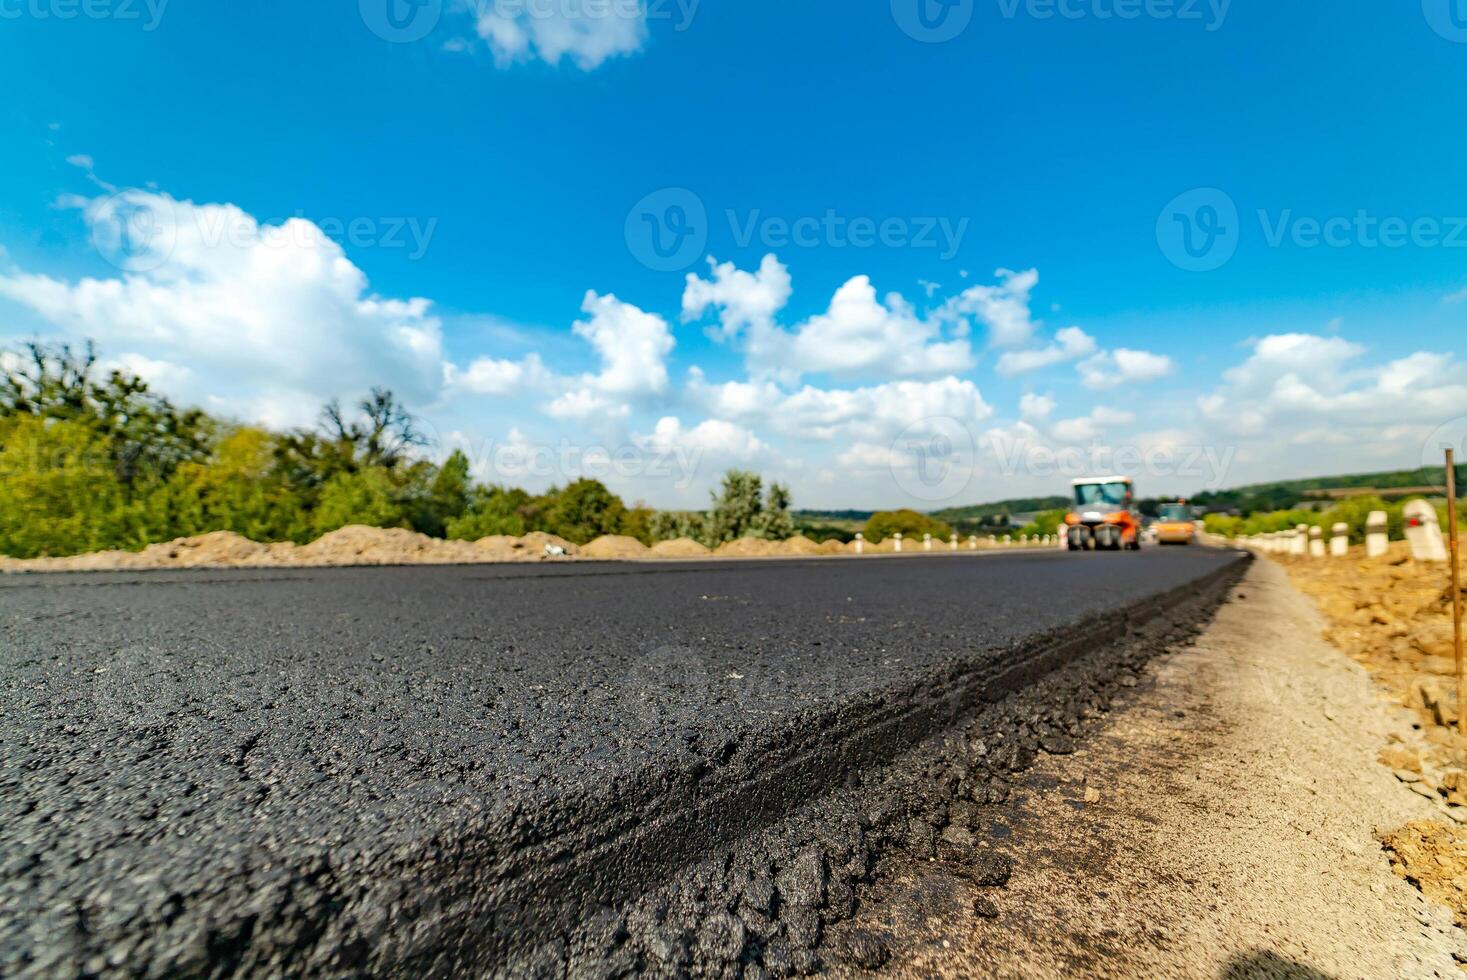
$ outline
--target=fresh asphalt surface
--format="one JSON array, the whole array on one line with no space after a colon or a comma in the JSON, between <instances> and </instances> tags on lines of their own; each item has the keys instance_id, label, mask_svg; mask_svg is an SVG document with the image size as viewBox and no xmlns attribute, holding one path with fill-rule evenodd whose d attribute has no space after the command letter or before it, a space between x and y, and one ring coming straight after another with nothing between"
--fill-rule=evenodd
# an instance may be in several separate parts
<instances>
[{"instance_id":1,"label":"fresh asphalt surface","mask_svg":"<svg viewBox=\"0 0 1467 980\"><path fill-rule=\"evenodd\" d=\"M364 957L426 968L442 934L375 920L374 915L504 932L523 920L513 902L553 901L554 876L535 883L539 867L565 868L666 808L699 804L798 745L924 685L975 667L997 668L1030 641L1200 579L1239 559L1231 552L1190 548L1107 554L1028 553L824 560L75 574L0 577L0 974L31 968L103 970L111 959L184 973L229 958L273 929L277 945L302 951L345 943L321 969ZM611 892L636 885L643 868L607 865ZM429 892L435 913L413 906Z\"/></svg>"}]
</instances>

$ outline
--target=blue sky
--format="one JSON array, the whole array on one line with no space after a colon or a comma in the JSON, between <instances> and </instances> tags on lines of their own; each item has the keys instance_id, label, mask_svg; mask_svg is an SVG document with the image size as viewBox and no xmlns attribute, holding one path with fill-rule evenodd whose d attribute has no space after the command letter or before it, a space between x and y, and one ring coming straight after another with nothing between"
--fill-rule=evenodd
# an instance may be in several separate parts
<instances>
[{"instance_id":1,"label":"blue sky","mask_svg":"<svg viewBox=\"0 0 1467 980\"><path fill-rule=\"evenodd\" d=\"M1467 90L1467 33L1446 2L1291 4L1118 0L894 0L866 5L532 0L227 5L131 0L0 0L0 155L0 339L97 337L105 354L178 397L248 421L307 424L320 402L385 382L404 394L447 447L468 448L484 478L540 485L588 472L654 505L697 504L725 465L747 465L792 483L801 506L941 505L1041 492L1095 468L1135 471L1147 492L1416 464L1439 427L1467 414L1467 376L1459 358L1467 305L1467 199L1458 94Z\"/></svg>"}]
</instances>

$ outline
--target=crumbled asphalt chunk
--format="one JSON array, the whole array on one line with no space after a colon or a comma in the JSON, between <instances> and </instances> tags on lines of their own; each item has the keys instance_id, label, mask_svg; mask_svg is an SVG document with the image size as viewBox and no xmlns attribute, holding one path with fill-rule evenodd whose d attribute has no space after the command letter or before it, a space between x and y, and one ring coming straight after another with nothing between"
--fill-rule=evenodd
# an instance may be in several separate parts
<instances>
[{"instance_id":1,"label":"crumbled asphalt chunk","mask_svg":"<svg viewBox=\"0 0 1467 980\"><path fill-rule=\"evenodd\" d=\"M946 827L937 841L937 860L966 866L973 861L976 851L973 834L965 828L953 824Z\"/></svg>"},{"instance_id":2,"label":"crumbled asphalt chunk","mask_svg":"<svg viewBox=\"0 0 1467 980\"><path fill-rule=\"evenodd\" d=\"M675 573L579 566L566 571L415 569L0 580L0 707L12 729L0 761L0 855L14 872L0 881L0 974L177 975L667 976L804 975L816 970L877 878L887 857L927 849L950 827L983 828L973 809L1007 794L1012 770L1034 758L1044 731L1081 732L1153 655L1192 636L1237 568L1202 551L1111 563L1102 582L1088 557L679 567ZM1006 882L1009 865L982 846L964 873L988 887ZM550 608L573 608L597 630L526 631ZM1156 613L1119 612L1117 607L1187 581ZM1025 617L975 615L971 603L932 598L984 593L986 609L1027 608ZM707 604L707 575L745 602ZM855 594L863 620L834 627ZM1089 631L1050 632L1056 613ZM1039 590L1052 599L1039 610L1022 600ZM821 648L797 639L820 627ZM927 610L915 637L911 609ZM38 860L13 861L17 845Z\"/></svg>"},{"instance_id":3,"label":"crumbled asphalt chunk","mask_svg":"<svg viewBox=\"0 0 1467 980\"><path fill-rule=\"evenodd\" d=\"M985 896L975 896L972 901L972 909L975 916L990 919L997 918L999 914L999 910L993 901Z\"/></svg>"},{"instance_id":4,"label":"crumbled asphalt chunk","mask_svg":"<svg viewBox=\"0 0 1467 980\"><path fill-rule=\"evenodd\" d=\"M1040 747L1046 752L1053 755L1065 755L1072 754L1076 748L1074 740L1067 735L1057 732L1048 732L1040 736L1039 741Z\"/></svg>"},{"instance_id":5,"label":"crumbled asphalt chunk","mask_svg":"<svg viewBox=\"0 0 1467 980\"><path fill-rule=\"evenodd\" d=\"M826 874L825 858L819 849L810 847L800 851L793 861L779 872L775 879L775 884L782 901L795 908L819 908L825 900Z\"/></svg>"},{"instance_id":6,"label":"crumbled asphalt chunk","mask_svg":"<svg viewBox=\"0 0 1467 980\"><path fill-rule=\"evenodd\" d=\"M851 929L843 936L835 953L842 960L861 969L872 970L879 968L890 960L891 954L887 938L874 930L862 928Z\"/></svg>"},{"instance_id":7,"label":"crumbled asphalt chunk","mask_svg":"<svg viewBox=\"0 0 1467 980\"><path fill-rule=\"evenodd\" d=\"M1013 861L1007 855L987 852L978 855L968 867L968 873L976 884L983 886L1001 886L1006 885L1012 873Z\"/></svg>"}]
</instances>

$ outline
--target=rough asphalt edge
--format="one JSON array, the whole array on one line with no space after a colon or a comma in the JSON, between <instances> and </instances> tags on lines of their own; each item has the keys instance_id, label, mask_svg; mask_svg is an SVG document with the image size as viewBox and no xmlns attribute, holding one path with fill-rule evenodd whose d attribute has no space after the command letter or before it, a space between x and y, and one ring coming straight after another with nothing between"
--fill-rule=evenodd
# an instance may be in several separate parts
<instances>
[{"instance_id":1,"label":"rough asphalt edge","mask_svg":"<svg viewBox=\"0 0 1467 980\"><path fill-rule=\"evenodd\" d=\"M426 853L399 853L373 873L426 884L419 901L408 895L377 936L317 935L328 948L302 949L313 972L357 971L438 976L487 973L517 976L616 975L621 967L652 970L663 961L673 975L718 975L741 961L757 966L762 945L687 936L687 962L670 952L663 928L642 928L636 943L615 908L665 881L675 895L691 887L705 895L689 908L720 904L702 884L709 855L730 854L830 788L882 767L921 744L1056 669L1101 647L1148 658L1166 647L1146 641L1147 626L1169 635L1180 626L1187 636L1222 600L1247 563L1242 559L1183 586L1007 652L1008 668L999 673L952 661L918 682L793 723L786 732L763 733L755 745L729 745L729 766L703 777L663 776L655 793L621 786L602 799L560 800L554 807L560 832L546 840L538 815L528 806L518 846L477 838L470 827L453 841L432 841ZM884 794L897 812L910 789ZM811 966L797 950L789 956L792 968ZM775 913L786 887L770 897L770 915ZM1020 748L1017 759L1025 769L1033 748ZM810 937L796 922L796 947ZM913 768L904 760L900 784ZM875 799L864 789L863 806Z\"/></svg>"}]
</instances>

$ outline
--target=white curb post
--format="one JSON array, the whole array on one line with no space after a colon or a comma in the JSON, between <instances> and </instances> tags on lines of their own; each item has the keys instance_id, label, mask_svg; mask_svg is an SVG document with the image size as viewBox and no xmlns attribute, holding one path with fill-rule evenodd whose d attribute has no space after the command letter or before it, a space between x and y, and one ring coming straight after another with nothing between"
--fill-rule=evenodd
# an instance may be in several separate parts
<instances>
[{"instance_id":1,"label":"white curb post","mask_svg":"<svg viewBox=\"0 0 1467 980\"><path fill-rule=\"evenodd\" d=\"M865 543L863 533L857 532L855 535L854 546L855 554L860 555L864 554L864 547Z\"/></svg>"},{"instance_id":2,"label":"white curb post","mask_svg":"<svg viewBox=\"0 0 1467 980\"><path fill-rule=\"evenodd\" d=\"M1338 522L1333 525L1330 543L1330 554L1334 557L1348 557L1349 541L1349 529L1347 524L1343 522Z\"/></svg>"},{"instance_id":3,"label":"white curb post","mask_svg":"<svg viewBox=\"0 0 1467 980\"><path fill-rule=\"evenodd\" d=\"M903 536L901 532L895 532L893 536L894 544L894 551L899 553L902 551L903 543Z\"/></svg>"},{"instance_id":4,"label":"white curb post","mask_svg":"<svg viewBox=\"0 0 1467 980\"><path fill-rule=\"evenodd\" d=\"M1290 542L1290 553L1294 555L1307 555L1308 551L1308 525L1300 524L1295 528L1293 537Z\"/></svg>"},{"instance_id":5,"label":"white curb post","mask_svg":"<svg viewBox=\"0 0 1467 980\"><path fill-rule=\"evenodd\" d=\"M956 551L959 549L958 537L956 533L953 533L950 538L950 551Z\"/></svg>"},{"instance_id":6,"label":"white curb post","mask_svg":"<svg viewBox=\"0 0 1467 980\"><path fill-rule=\"evenodd\" d=\"M1369 513L1366 524L1366 554L1368 558L1375 558L1385 556L1389 550L1388 519L1386 512L1377 510Z\"/></svg>"},{"instance_id":7,"label":"white curb post","mask_svg":"<svg viewBox=\"0 0 1467 980\"><path fill-rule=\"evenodd\" d=\"M932 535L929 533L924 533L924 539L923 543L924 547L924 551L928 552L932 551Z\"/></svg>"},{"instance_id":8,"label":"white curb post","mask_svg":"<svg viewBox=\"0 0 1467 980\"><path fill-rule=\"evenodd\" d=\"M989 545L991 547L997 547L997 539L996 535L990 535L988 539Z\"/></svg>"},{"instance_id":9,"label":"white curb post","mask_svg":"<svg viewBox=\"0 0 1467 980\"><path fill-rule=\"evenodd\" d=\"M1428 501L1419 499L1408 502L1402 510L1406 525L1406 534L1414 560L1424 562L1447 562L1447 553L1436 510Z\"/></svg>"},{"instance_id":10,"label":"white curb post","mask_svg":"<svg viewBox=\"0 0 1467 980\"><path fill-rule=\"evenodd\" d=\"M970 535L968 542L969 550L977 551L978 547L978 539L977 535Z\"/></svg>"},{"instance_id":11,"label":"white curb post","mask_svg":"<svg viewBox=\"0 0 1467 980\"><path fill-rule=\"evenodd\" d=\"M1321 526L1310 526L1309 533L1309 556L1317 558L1325 557L1326 553L1326 547L1323 538L1323 530Z\"/></svg>"}]
</instances>

